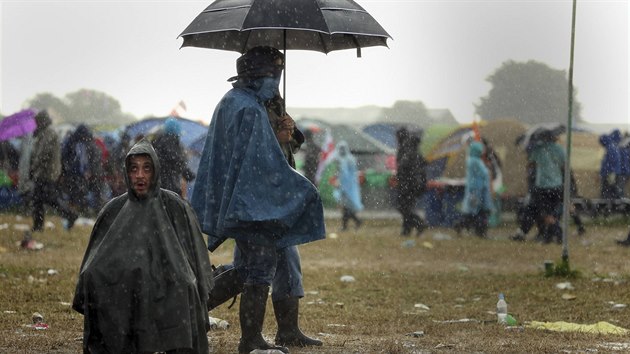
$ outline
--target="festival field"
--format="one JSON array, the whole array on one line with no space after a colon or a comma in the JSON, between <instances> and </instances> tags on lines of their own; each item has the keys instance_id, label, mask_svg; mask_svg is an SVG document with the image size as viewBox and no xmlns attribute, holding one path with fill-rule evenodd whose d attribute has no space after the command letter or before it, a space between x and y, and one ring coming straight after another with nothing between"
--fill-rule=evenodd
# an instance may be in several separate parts
<instances>
[{"instance_id":1,"label":"festival field","mask_svg":"<svg viewBox=\"0 0 630 354\"><path fill-rule=\"evenodd\" d=\"M399 219L366 220L361 229L339 232L339 220L328 219L328 239L300 247L306 295L301 302L301 327L306 333L324 340L324 347L291 349L291 353L573 353L630 351L630 335L553 331L531 328L534 322L565 322L592 326L600 322L630 330L630 249L617 246L614 239L623 239L628 231L628 219L621 219L603 224L589 219L586 234L578 237L571 229L569 243L570 265L578 274L575 278L544 277L544 260L561 261L561 245L544 245L530 241L521 244L508 239L515 226L511 224L490 230L488 240L464 233L458 238L453 230L440 228L427 230L419 237L399 237ZM70 231L63 230L60 218L49 217L55 227L37 238L45 246L39 251L22 250L16 246L23 234L15 229L15 224L30 225L30 218L19 219L13 214L0 214L0 353L80 353L83 317L70 308L79 267L90 232L90 226L79 224ZM212 353L236 353L239 336L238 303L230 309L224 304L209 315L228 321L229 329L208 331ZM509 311L517 321L517 326L507 327L496 323L495 309L498 293L505 293ZM230 262L233 244L229 241L210 256L214 264ZM275 334L275 318L269 301L264 329L265 336L272 341ZM32 328L32 316L35 311L43 315L47 329Z\"/></svg>"}]
</instances>

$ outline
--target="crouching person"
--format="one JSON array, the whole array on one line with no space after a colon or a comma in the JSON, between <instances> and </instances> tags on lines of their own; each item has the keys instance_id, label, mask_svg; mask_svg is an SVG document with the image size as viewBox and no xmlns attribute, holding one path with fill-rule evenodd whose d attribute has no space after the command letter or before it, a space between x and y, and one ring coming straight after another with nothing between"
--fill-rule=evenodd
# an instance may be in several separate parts
<instances>
[{"instance_id":1,"label":"crouching person","mask_svg":"<svg viewBox=\"0 0 630 354\"><path fill-rule=\"evenodd\" d=\"M83 349L85 353L208 353L207 333L209 326L206 303L212 287L211 268L207 250L197 219L189 204L174 193L160 188L160 165L152 145L143 139L130 149L125 160L125 174L128 191L107 203L100 212L93 228L81 267L72 308L84 315Z\"/></svg>"}]
</instances>

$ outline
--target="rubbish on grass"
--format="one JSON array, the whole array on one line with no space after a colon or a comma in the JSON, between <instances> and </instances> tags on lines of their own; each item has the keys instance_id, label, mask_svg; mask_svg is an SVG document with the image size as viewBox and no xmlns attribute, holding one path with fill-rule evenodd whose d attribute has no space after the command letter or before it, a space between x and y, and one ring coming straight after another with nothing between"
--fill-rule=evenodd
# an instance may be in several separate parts
<instances>
[{"instance_id":1,"label":"rubbish on grass","mask_svg":"<svg viewBox=\"0 0 630 354\"><path fill-rule=\"evenodd\" d=\"M518 323L516 319L511 314L507 314L505 319L508 326L516 326Z\"/></svg>"},{"instance_id":2,"label":"rubbish on grass","mask_svg":"<svg viewBox=\"0 0 630 354\"><path fill-rule=\"evenodd\" d=\"M630 343L628 342L608 342L599 344L598 343L598 347L614 351L626 351L630 350Z\"/></svg>"},{"instance_id":3,"label":"rubbish on grass","mask_svg":"<svg viewBox=\"0 0 630 354\"><path fill-rule=\"evenodd\" d=\"M32 240L26 240L19 242L18 242L20 247L27 250L40 250L44 248L44 244L35 240L31 239Z\"/></svg>"},{"instance_id":4,"label":"rubbish on grass","mask_svg":"<svg viewBox=\"0 0 630 354\"><path fill-rule=\"evenodd\" d=\"M419 338L424 336L424 331L417 331L410 333L406 334L406 336L410 336L415 338Z\"/></svg>"},{"instance_id":5,"label":"rubbish on grass","mask_svg":"<svg viewBox=\"0 0 630 354\"><path fill-rule=\"evenodd\" d=\"M467 266L462 264L458 264L457 267L460 272L468 272L470 270Z\"/></svg>"},{"instance_id":6,"label":"rubbish on grass","mask_svg":"<svg viewBox=\"0 0 630 354\"><path fill-rule=\"evenodd\" d=\"M352 276L350 275L343 275L340 279L341 282L353 282L357 280Z\"/></svg>"},{"instance_id":7,"label":"rubbish on grass","mask_svg":"<svg viewBox=\"0 0 630 354\"><path fill-rule=\"evenodd\" d=\"M4 230L9 228L9 224L7 223L3 223L5 224L0 224L0 230Z\"/></svg>"},{"instance_id":8,"label":"rubbish on grass","mask_svg":"<svg viewBox=\"0 0 630 354\"><path fill-rule=\"evenodd\" d=\"M427 241L424 241L422 244L423 247L428 249L432 249L434 248L433 244Z\"/></svg>"},{"instance_id":9,"label":"rubbish on grass","mask_svg":"<svg viewBox=\"0 0 630 354\"><path fill-rule=\"evenodd\" d=\"M626 308L627 306L626 304L618 303L617 304L613 304L612 307L613 310L621 310Z\"/></svg>"},{"instance_id":10,"label":"rubbish on grass","mask_svg":"<svg viewBox=\"0 0 630 354\"><path fill-rule=\"evenodd\" d=\"M570 282L561 282L563 283L558 283L556 284L556 288L563 290L573 290L574 288Z\"/></svg>"},{"instance_id":11,"label":"rubbish on grass","mask_svg":"<svg viewBox=\"0 0 630 354\"><path fill-rule=\"evenodd\" d=\"M14 224L13 227L14 230L19 231L29 231L31 227L29 225L25 224Z\"/></svg>"},{"instance_id":12,"label":"rubbish on grass","mask_svg":"<svg viewBox=\"0 0 630 354\"><path fill-rule=\"evenodd\" d=\"M401 243L401 247L404 248L413 248L416 244L415 240L411 239L407 240L406 240Z\"/></svg>"},{"instance_id":13,"label":"rubbish on grass","mask_svg":"<svg viewBox=\"0 0 630 354\"><path fill-rule=\"evenodd\" d=\"M327 238L332 239L336 239L338 238L338 234L336 233L329 233L327 237Z\"/></svg>"},{"instance_id":14,"label":"rubbish on grass","mask_svg":"<svg viewBox=\"0 0 630 354\"><path fill-rule=\"evenodd\" d=\"M32 314L32 321L34 324L43 322L44 319L42 314L36 312Z\"/></svg>"},{"instance_id":15,"label":"rubbish on grass","mask_svg":"<svg viewBox=\"0 0 630 354\"><path fill-rule=\"evenodd\" d=\"M572 300L576 299L576 296L571 294L566 293L562 295L562 299L567 300Z\"/></svg>"},{"instance_id":16,"label":"rubbish on grass","mask_svg":"<svg viewBox=\"0 0 630 354\"><path fill-rule=\"evenodd\" d=\"M441 241L452 240L452 236L450 236L450 235L438 232L433 234L432 239L436 241Z\"/></svg>"},{"instance_id":17,"label":"rubbish on grass","mask_svg":"<svg viewBox=\"0 0 630 354\"><path fill-rule=\"evenodd\" d=\"M45 228L50 229L54 229L55 227L54 223L50 221L46 221L45 224Z\"/></svg>"},{"instance_id":18,"label":"rubbish on grass","mask_svg":"<svg viewBox=\"0 0 630 354\"><path fill-rule=\"evenodd\" d=\"M45 330L49 328L49 325L45 323L39 323L30 325L27 326L37 330Z\"/></svg>"},{"instance_id":19,"label":"rubbish on grass","mask_svg":"<svg viewBox=\"0 0 630 354\"><path fill-rule=\"evenodd\" d=\"M225 330L229 328L229 323L225 320L209 316L210 329L213 330Z\"/></svg>"},{"instance_id":20,"label":"rubbish on grass","mask_svg":"<svg viewBox=\"0 0 630 354\"><path fill-rule=\"evenodd\" d=\"M414 308L419 309L425 311L429 311L430 309L427 305L420 303L418 303L414 305Z\"/></svg>"},{"instance_id":21,"label":"rubbish on grass","mask_svg":"<svg viewBox=\"0 0 630 354\"><path fill-rule=\"evenodd\" d=\"M479 323L480 321L475 319L463 318L464 319L448 320L433 320L433 322L438 323L446 324L461 323Z\"/></svg>"},{"instance_id":22,"label":"rubbish on grass","mask_svg":"<svg viewBox=\"0 0 630 354\"><path fill-rule=\"evenodd\" d=\"M32 314L32 324L24 326L29 327L38 330L44 330L50 328L47 324L43 322L45 320L44 319L43 315L38 312L36 312Z\"/></svg>"},{"instance_id":23,"label":"rubbish on grass","mask_svg":"<svg viewBox=\"0 0 630 354\"><path fill-rule=\"evenodd\" d=\"M56 270L51 268L52 269L48 269L47 274L50 276L56 275L60 272Z\"/></svg>"},{"instance_id":24,"label":"rubbish on grass","mask_svg":"<svg viewBox=\"0 0 630 354\"><path fill-rule=\"evenodd\" d=\"M578 332L600 334L611 334L622 335L630 333L628 329L616 326L604 321L597 322L596 324L578 324L561 321L555 322L546 322L532 321L526 326L535 329L542 329L561 332Z\"/></svg>"},{"instance_id":25,"label":"rubbish on grass","mask_svg":"<svg viewBox=\"0 0 630 354\"><path fill-rule=\"evenodd\" d=\"M95 225L95 219L82 217L79 217L75 222L74 226L87 226L91 227Z\"/></svg>"}]
</instances>

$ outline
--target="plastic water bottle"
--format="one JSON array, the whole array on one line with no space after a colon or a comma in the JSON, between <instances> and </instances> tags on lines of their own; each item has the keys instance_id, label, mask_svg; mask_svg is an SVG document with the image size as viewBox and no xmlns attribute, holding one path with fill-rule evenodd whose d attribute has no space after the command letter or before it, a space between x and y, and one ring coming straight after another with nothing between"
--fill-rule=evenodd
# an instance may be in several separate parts
<instances>
[{"instance_id":1,"label":"plastic water bottle","mask_svg":"<svg viewBox=\"0 0 630 354\"><path fill-rule=\"evenodd\" d=\"M505 300L503 292L499 294L499 299L497 303L497 309L496 311L497 315L498 323L503 324L507 324L507 320L506 318L508 313L507 312L507 304Z\"/></svg>"}]
</instances>

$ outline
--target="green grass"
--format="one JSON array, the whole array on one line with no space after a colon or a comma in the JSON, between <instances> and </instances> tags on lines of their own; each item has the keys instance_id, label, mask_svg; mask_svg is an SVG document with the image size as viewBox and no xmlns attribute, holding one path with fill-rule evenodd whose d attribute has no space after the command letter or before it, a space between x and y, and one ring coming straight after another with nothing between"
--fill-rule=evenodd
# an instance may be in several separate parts
<instances>
[{"instance_id":1,"label":"green grass","mask_svg":"<svg viewBox=\"0 0 630 354\"><path fill-rule=\"evenodd\" d=\"M579 272L574 278L545 277L544 260L561 261L561 245L543 245L532 242L518 243L508 240L514 225L491 229L486 240L469 235L458 237L449 229L428 229L421 237L403 238L399 236L399 220L368 220L359 231L339 232L339 220L327 220L328 231L338 237L300 246L306 295L301 301L300 323L304 332L322 339L325 344L320 348L291 348L291 353L508 353L611 352L605 345L611 342L630 342L626 336L550 332L523 327L507 330L496 323L495 307L498 293L503 292L508 303L508 310L522 326L530 321L564 321L590 325L602 320L630 330L630 308L614 310L612 304L630 304L630 288L628 282L630 271L630 249L619 247L614 241L627 235L628 225L587 225L587 234L579 238L571 229L569 248L570 269ZM0 225L7 223L12 226L0 232L0 353L77 353L81 352L82 316L70 309L79 267L90 232L90 227L78 226L69 232L62 230L59 218L49 218L57 227L35 237L46 245L38 252L20 250L15 244L22 236L11 228L14 223L30 224L28 217L18 222L13 215L0 215ZM240 334L237 306L229 309L224 304L210 314L228 321L232 325L228 330L208 332L212 353L235 353ZM233 242L227 242L210 256L215 265L231 261ZM40 312L50 326L49 330L36 331L23 325L29 324L33 312ZM264 328L264 335L271 340L275 334L275 320L270 302ZM556 284L569 281L573 290L558 290ZM342 275L353 275L355 282L341 282ZM416 338L407 334L420 331L425 335ZM451 236L446 240L436 240L440 234ZM58 270L58 275L48 275L48 269ZM574 295L574 300L562 299L565 294ZM413 239L414 245L402 243Z\"/></svg>"}]
</instances>

